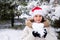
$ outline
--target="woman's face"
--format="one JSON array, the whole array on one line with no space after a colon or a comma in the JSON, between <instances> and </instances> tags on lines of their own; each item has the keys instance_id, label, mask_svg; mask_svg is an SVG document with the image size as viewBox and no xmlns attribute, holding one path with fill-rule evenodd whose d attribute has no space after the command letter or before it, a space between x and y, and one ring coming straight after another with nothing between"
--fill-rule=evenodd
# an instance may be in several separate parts
<instances>
[{"instance_id":1,"label":"woman's face","mask_svg":"<svg viewBox=\"0 0 60 40\"><path fill-rule=\"evenodd\" d=\"M33 17L34 21L35 22L40 23L42 20L42 16L38 14Z\"/></svg>"}]
</instances>

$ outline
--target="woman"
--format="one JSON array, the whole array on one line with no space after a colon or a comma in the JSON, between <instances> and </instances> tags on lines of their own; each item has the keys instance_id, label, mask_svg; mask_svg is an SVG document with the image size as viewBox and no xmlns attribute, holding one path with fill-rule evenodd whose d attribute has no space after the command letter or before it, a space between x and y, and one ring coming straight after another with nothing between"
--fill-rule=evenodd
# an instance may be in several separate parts
<instances>
[{"instance_id":1,"label":"woman","mask_svg":"<svg viewBox=\"0 0 60 40\"><path fill-rule=\"evenodd\" d=\"M44 14L42 10L43 9L39 7L35 7L31 10L32 12L31 18L32 16L32 18L27 20L26 22L26 26L23 31L22 34L21 38L19 39L22 40L57 40L57 38L54 31L49 25L49 21L48 20L44 18ZM32 32L33 32L32 24L33 22L38 23L43 23L45 28L46 28L47 34L45 38L35 37Z\"/></svg>"}]
</instances>

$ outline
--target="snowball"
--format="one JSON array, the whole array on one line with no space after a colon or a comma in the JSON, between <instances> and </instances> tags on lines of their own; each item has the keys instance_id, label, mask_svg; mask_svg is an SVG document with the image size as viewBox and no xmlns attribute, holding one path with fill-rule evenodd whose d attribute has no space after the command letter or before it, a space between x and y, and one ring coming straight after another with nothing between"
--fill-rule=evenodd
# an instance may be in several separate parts
<instances>
[{"instance_id":1,"label":"snowball","mask_svg":"<svg viewBox=\"0 0 60 40\"><path fill-rule=\"evenodd\" d=\"M33 30L39 33L40 35L41 33L41 38L44 34L44 24L42 23L33 23L32 26Z\"/></svg>"}]
</instances>

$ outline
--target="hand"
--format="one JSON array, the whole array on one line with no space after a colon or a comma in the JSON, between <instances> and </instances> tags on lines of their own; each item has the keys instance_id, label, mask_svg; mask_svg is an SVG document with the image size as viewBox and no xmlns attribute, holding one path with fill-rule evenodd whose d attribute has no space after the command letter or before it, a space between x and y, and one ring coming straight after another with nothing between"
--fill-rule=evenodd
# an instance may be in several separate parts
<instances>
[{"instance_id":1,"label":"hand","mask_svg":"<svg viewBox=\"0 0 60 40\"><path fill-rule=\"evenodd\" d=\"M37 33L39 32L33 31L32 33L34 37L38 37L41 38L41 34ZM46 28L45 30L44 28L44 33L43 37L46 38L47 34Z\"/></svg>"},{"instance_id":2,"label":"hand","mask_svg":"<svg viewBox=\"0 0 60 40\"><path fill-rule=\"evenodd\" d=\"M32 33L34 37L40 37L40 34L37 32L33 31Z\"/></svg>"},{"instance_id":3,"label":"hand","mask_svg":"<svg viewBox=\"0 0 60 40\"><path fill-rule=\"evenodd\" d=\"M47 33L46 29L44 29L45 33L44 31L44 37L43 35L44 39L47 35Z\"/></svg>"}]
</instances>

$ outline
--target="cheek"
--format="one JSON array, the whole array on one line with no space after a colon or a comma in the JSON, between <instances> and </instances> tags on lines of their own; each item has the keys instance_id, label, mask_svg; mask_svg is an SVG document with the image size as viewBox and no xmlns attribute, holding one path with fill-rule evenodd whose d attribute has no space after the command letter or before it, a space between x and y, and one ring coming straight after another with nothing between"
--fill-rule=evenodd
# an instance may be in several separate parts
<instances>
[{"instance_id":1,"label":"cheek","mask_svg":"<svg viewBox=\"0 0 60 40\"><path fill-rule=\"evenodd\" d=\"M41 17L38 19L37 20L41 22L42 21L42 17Z\"/></svg>"},{"instance_id":2,"label":"cheek","mask_svg":"<svg viewBox=\"0 0 60 40\"><path fill-rule=\"evenodd\" d=\"M38 18L42 21L42 17Z\"/></svg>"},{"instance_id":3,"label":"cheek","mask_svg":"<svg viewBox=\"0 0 60 40\"><path fill-rule=\"evenodd\" d=\"M35 22L36 20L38 19L34 17L35 18L33 18Z\"/></svg>"}]
</instances>

